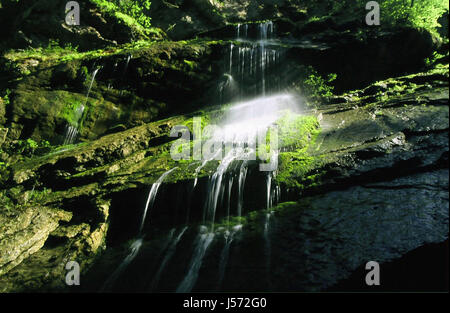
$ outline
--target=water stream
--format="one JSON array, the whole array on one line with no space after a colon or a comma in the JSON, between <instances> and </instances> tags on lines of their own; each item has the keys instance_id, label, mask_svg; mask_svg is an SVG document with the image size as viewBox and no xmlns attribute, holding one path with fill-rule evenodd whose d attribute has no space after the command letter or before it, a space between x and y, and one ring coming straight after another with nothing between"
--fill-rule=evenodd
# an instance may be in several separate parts
<instances>
[{"instance_id":1,"label":"water stream","mask_svg":"<svg viewBox=\"0 0 450 313\"><path fill-rule=\"evenodd\" d=\"M178 168L176 167L161 175L158 179L152 186L149 193L146 203L143 215L141 221L139 229L138 237L134 240L130 247L130 252L120 264L118 267L108 279L102 287L101 291L107 291L111 289L116 281L122 273L136 257L139 252L143 242L143 232L147 211L152 208L156 198L159 188L166 177L172 172ZM169 236L169 240L172 237L173 233ZM182 236L182 234L177 237L177 238Z\"/></svg>"},{"instance_id":2,"label":"water stream","mask_svg":"<svg viewBox=\"0 0 450 313\"><path fill-rule=\"evenodd\" d=\"M203 205L196 210L203 209L202 221L191 248L192 253L184 275L177 286L176 292L190 292L195 288L206 255L220 234L224 236L224 245L220 251L218 280L216 285L217 291L221 288L224 278L232 244L238 232L242 231L242 225L230 225L230 216L242 217L245 213L245 189L247 177L251 172L250 167L256 159L258 135L267 131L282 115L285 110L298 111L298 99L291 94L280 92L279 79L271 72L280 61L281 53L272 40L275 34L273 22L257 24L252 34L248 25L236 25L236 38L240 43L230 45L226 80L219 85L220 97L238 87L237 100L225 113L219 123L220 129L211 134L211 140L218 143L223 148L213 154L205 155L194 171L195 177L188 191L187 200L188 206L186 221L189 221L190 199L201 193ZM270 268L270 223L272 206L279 201L280 188L272 183L274 172L270 171L267 173L266 192L266 215L263 232L268 271ZM158 268L148 285L150 290L155 291L162 282L162 277L175 253L187 229L186 225L171 241L164 253ZM139 238L142 234L148 211L153 208L158 191L165 178L177 168L173 168L162 175L151 187L140 223ZM220 152L222 157L216 169L202 185L198 186L198 177L201 171L210 162L216 159ZM136 243L117 271L123 271L138 253L140 246ZM218 215L225 217L227 227L215 230ZM278 158L278 151L272 151L271 160Z\"/></svg>"},{"instance_id":3,"label":"water stream","mask_svg":"<svg viewBox=\"0 0 450 313\"><path fill-rule=\"evenodd\" d=\"M207 228L203 226L200 231L199 235L197 237L193 254L189 267L188 271L186 275L175 292L182 293L190 292L195 285L197 280L202 263L207 250L214 238L215 234L212 232L208 232Z\"/></svg>"},{"instance_id":4,"label":"water stream","mask_svg":"<svg viewBox=\"0 0 450 313\"><path fill-rule=\"evenodd\" d=\"M162 175L158 178L158 179L152 186L149 192L141 221L139 231L140 235L142 233L144 226L148 210L152 208L154 204L158 191L162 183L167 176L176 169L178 168L176 167L172 169L167 171Z\"/></svg>"},{"instance_id":5,"label":"water stream","mask_svg":"<svg viewBox=\"0 0 450 313\"><path fill-rule=\"evenodd\" d=\"M235 225L231 231L227 230L224 233L224 235L225 243L220 256L219 269L219 278L217 284L217 290L220 290L225 274L226 267L228 262L230 252L230 248L231 244L232 243L237 232L238 232L242 229L242 225Z\"/></svg>"},{"instance_id":6,"label":"water stream","mask_svg":"<svg viewBox=\"0 0 450 313\"><path fill-rule=\"evenodd\" d=\"M78 135L79 129L79 123L83 115L85 108L87 105L89 98L90 93L97 74L100 69L101 68L96 68L93 72L86 96L84 104L83 104L76 108L75 117L75 123L77 124L73 125L68 123L66 126L63 143L63 145L68 145L73 143L76 139Z\"/></svg>"}]
</instances>

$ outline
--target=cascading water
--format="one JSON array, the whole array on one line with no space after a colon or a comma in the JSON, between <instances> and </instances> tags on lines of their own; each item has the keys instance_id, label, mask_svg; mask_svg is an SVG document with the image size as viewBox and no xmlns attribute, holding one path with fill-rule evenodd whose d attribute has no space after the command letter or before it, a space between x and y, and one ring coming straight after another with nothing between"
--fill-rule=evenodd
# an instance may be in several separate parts
<instances>
[{"instance_id":1,"label":"cascading water","mask_svg":"<svg viewBox=\"0 0 450 313\"><path fill-rule=\"evenodd\" d=\"M219 269L219 277L217 285L217 289L219 290L222 284L224 277L227 264L229 256L230 247L236 233L240 231L242 229L242 225L235 225L231 231L227 230L224 233L225 244L222 250L220 258Z\"/></svg>"},{"instance_id":2,"label":"cascading water","mask_svg":"<svg viewBox=\"0 0 450 313\"><path fill-rule=\"evenodd\" d=\"M266 268L268 284L270 285L270 276L271 254L270 229L270 224L271 218L274 212L271 208L275 205L279 203L280 195L280 188L278 185L273 188L272 183L272 178L275 172L268 172L266 180L266 193L267 191L266 200L266 208L267 210L265 218L264 229L263 233L265 245Z\"/></svg>"},{"instance_id":3,"label":"cascading water","mask_svg":"<svg viewBox=\"0 0 450 313\"><path fill-rule=\"evenodd\" d=\"M243 160L239 168L239 173L237 178L238 192L237 215L242 217L244 198L244 188L249 165L247 160L256 154L256 142L257 136L261 131L265 132L281 115L281 111L287 109L296 109L297 103L296 99L288 94L277 94L270 96L266 96L267 89L266 82L272 82L270 91L279 91L278 86L273 86L274 80L266 80L266 72L278 62L280 55L278 50L266 47L268 40L272 38L274 31L273 22L259 24L257 34L257 41L251 40L248 33L248 25L238 25L236 31L237 39L242 42L242 46L230 45L229 66L229 71L226 75L229 82L236 82L239 87L241 99L244 95L244 87L250 83L253 89L253 95L259 94L263 96L252 100L236 104L226 113L221 124L221 130L212 135L213 139L226 147L220 164L209 180L207 187L207 194L203 212L203 223L212 225L210 227L202 226L196 242L194 253L187 274L178 288L177 292L189 292L195 285L203 258L215 235L214 226L218 204L223 201L226 181L224 177L233 162ZM220 263L220 276L222 276L228 258L229 248L235 232L232 232L226 239ZM227 200L227 210L226 214L228 219L230 214L231 188L233 181L231 174L228 181ZM196 176L204 166L215 157L205 159L196 171ZM271 197L269 189L268 194L268 207ZM232 85L228 83L220 87L223 88ZM272 157L278 157L277 151ZM197 179L194 180L194 188L197 183ZM266 233L268 237L268 224ZM239 230L242 225L237 225Z\"/></svg>"},{"instance_id":4,"label":"cascading water","mask_svg":"<svg viewBox=\"0 0 450 313\"><path fill-rule=\"evenodd\" d=\"M77 122L76 126L69 124L66 125L64 138L63 145L65 145L72 144L75 140L78 134L78 123L82 116L84 111L84 105L79 105L81 106L77 107L75 112L74 113L74 120Z\"/></svg>"},{"instance_id":5,"label":"cascading water","mask_svg":"<svg viewBox=\"0 0 450 313\"><path fill-rule=\"evenodd\" d=\"M202 226L196 240L193 256L190 263L188 272L178 287L176 291L180 293L190 292L194 286L197 280L202 263L207 250L214 238L215 234L212 232L208 232L208 229L204 226Z\"/></svg>"},{"instance_id":6,"label":"cascading water","mask_svg":"<svg viewBox=\"0 0 450 313\"><path fill-rule=\"evenodd\" d=\"M142 234L148 209L152 207L154 203L160 186L165 178L172 172L178 168L176 167L162 174L158 179L152 186L149 193L140 226L139 231L138 238L134 240L130 247L130 251L124 260L109 278L103 286L102 291L106 291L111 288L117 279L128 266L134 259L138 254L142 245L143 239L143 234Z\"/></svg>"},{"instance_id":7,"label":"cascading water","mask_svg":"<svg viewBox=\"0 0 450 313\"><path fill-rule=\"evenodd\" d=\"M208 191L204 210L206 219L204 222L209 221L211 224L211 231L215 230L214 229L215 216L219 197L222 189L222 183L223 177L229 166L235 159L232 152L230 152L224 158L211 178L208 185Z\"/></svg>"},{"instance_id":8,"label":"cascading water","mask_svg":"<svg viewBox=\"0 0 450 313\"><path fill-rule=\"evenodd\" d=\"M266 207L268 211L270 209L272 205L271 204L271 186L272 176L270 172L267 175L267 180L266 178L267 184L267 188Z\"/></svg>"},{"instance_id":9,"label":"cascading water","mask_svg":"<svg viewBox=\"0 0 450 313\"><path fill-rule=\"evenodd\" d=\"M221 152L219 151L213 155L208 158L206 158L202 161L201 165L196 168L195 173L195 177L193 185L195 189L196 184L197 186L198 178L198 174L200 173L201 169L205 167L207 163L211 161L216 158L216 156Z\"/></svg>"},{"instance_id":10,"label":"cascading water","mask_svg":"<svg viewBox=\"0 0 450 313\"><path fill-rule=\"evenodd\" d=\"M229 223L230 212L231 206L231 193L233 185L234 178L235 177L231 176L228 183L227 196L227 208L226 213L227 219L227 223Z\"/></svg>"},{"instance_id":11,"label":"cascading water","mask_svg":"<svg viewBox=\"0 0 450 313\"><path fill-rule=\"evenodd\" d=\"M280 92L280 83L278 75L272 75L268 78L268 70L275 70L280 60L280 50L273 44L274 36L274 25L271 21L258 24L254 34L250 37L248 24L242 25L238 24L236 32L237 36L236 40L240 42L239 44L230 44L229 53L229 62L228 73L232 79L236 81L239 88L239 96L241 100L244 97L251 96L264 95L268 92ZM227 84L230 89L233 85ZM235 92L230 90L231 94Z\"/></svg>"},{"instance_id":12,"label":"cascading water","mask_svg":"<svg viewBox=\"0 0 450 313\"><path fill-rule=\"evenodd\" d=\"M265 222L264 227L264 235L266 264L266 270L267 280L270 286L270 275L271 255L271 244L269 235L270 227L270 222L273 211L268 211L266 214Z\"/></svg>"},{"instance_id":13,"label":"cascading water","mask_svg":"<svg viewBox=\"0 0 450 313\"><path fill-rule=\"evenodd\" d=\"M225 73L226 80L219 87L221 97L228 91L239 88L239 99L252 97L252 99L236 102L224 114L217 130L209 136L211 141L218 142L223 149L202 157L201 164L196 163L195 178L188 192L189 199L196 193L206 192L203 203L203 222L193 244L193 252L184 276L176 289L177 292L189 292L195 287L205 256L219 234L224 235L224 245L221 250L219 264L219 279L216 286L219 290L223 282L231 245L237 234L242 229L242 225L230 226L230 216L235 215L240 217L244 215L244 192L247 176L251 173L250 168L256 161L258 135L267 131L287 110L298 111L299 99L288 93L280 93L278 76L274 70L280 60L280 51L273 42L274 26L270 21L256 26L238 25L236 29L238 44L232 44L230 48L228 73ZM264 224L265 253L267 257L267 269L270 269L270 223L272 206L279 201L280 193L279 186L274 186L272 179L274 174L273 170L267 173L266 218ZM187 229L185 226L176 237L171 237L171 243L163 249L165 253L152 280L147 286L154 291L162 282L161 278ZM163 181L176 167L162 175L151 187L140 223L139 232L141 238L147 213L154 206L156 196ZM217 159L218 153L222 153L220 162L215 171L206 182L205 188L198 183L198 176L203 168L210 162ZM226 216L226 230L222 227L215 230L216 216ZM127 266L137 254L140 246L130 252L122 269ZM271 151L271 161L278 158L278 151ZM190 221L188 208L186 221Z\"/></svg>"},{"instance_id":14,"label":"cascading water","mask_svg":"<svg viewBox=\"0 0 450 313\"><path fill-rule=\"evenodd\" d=\"M242 216L243 199L245 182L247 174L248 169L246 165L247 165L245 161L244 161L241 166L240 168L238 182L238 199L237 210L237 214L239 217Z\"/></svg>"},{"instance_id":15,"label":"cascading water","mask_svg":"<svg viewBox=\"0 0 450 313\"><path fill-rule=\"evenodd\" d=\"M79 128L79 122L81 119L83 115L86 106L88 102L90 93L97 74L100 69L101 68L96 68L93 72L86 96L85 102L84 104L77 107L74 117L75 125L69 124L67 124L65 131L64 137L63 144L64 145L72 144L75 141L79 131L78 126Z\"/></svg>"},{"instance_id":16,"label":"cascading water","mask_svg":"<svg viewBox=\"0 0 450 313\"><path fill-rule=\"evenodd\" d=\"M129 56L128 54L126 61L123 73L123 76L125 76L127 70L131 59L132 57L131 53Z\"/></svg>"},{"instance_id":17,"label":"cascading water","mask_svg":"<svg viewBox=\"0 0 450 313\"><path fill-rule=\"evenodd\" d=\"M214 227L217 205L225 189L223 185L223 178L233 161L244 160L250 155L256 153L255 149L256 145L256 135L260 129L266 129L278 119L280 108L286 109L295 103L293 98L287 95L275 95L277 96L259 98L248 102L241 103L233 107L225 114L222 131L213 134L213 138L217 138L217 142L224 142L226 146L230 147L215 172L211 177L208 183L207 195L204 207L204 215L203 222L211 225L209 231L206 226L201 228L203 233L199 235L196 248L194 254L188 273L179 288L180 291L188 291L193 287L198 276L198 272L204 256L214 236ZM239 187L238 206L238 214L240 217L242 213L243 195L243 189L248 169L248 165L247 161L243 161L240 167L238 183ZM249 145L244 149L244 143Z\"/></svg>"},{"instance_id":18,"label":"cascading water","mask_svg":"<svg viewBox=\"0 0 450 313\"><path fill-rule=\"evenodd\" d=\"M143 230L147 213L148 209L153 207L158 191L162 183L167 176L176 169L178 168L176 167L166 172L158 178L158 179L152 186L149 193L144 211L141 221L140 227L139 230L139 234L141 234Z\"/></svg>"}]
</instances>

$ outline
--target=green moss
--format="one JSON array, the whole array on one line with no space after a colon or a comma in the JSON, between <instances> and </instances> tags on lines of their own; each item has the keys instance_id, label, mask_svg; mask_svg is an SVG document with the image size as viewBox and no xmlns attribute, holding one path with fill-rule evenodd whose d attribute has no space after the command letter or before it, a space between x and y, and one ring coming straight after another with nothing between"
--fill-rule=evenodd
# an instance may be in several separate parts
<instances>
[{"instance_id":1,"label":"green moss","mask_svg":"<svg viewBox=\"0 0 450 313\"><path fill-rule=\"evenodd\" d=\"M203 112L199 111L197 116L200 118L201 125L201 129L203 132L203 130L206 126L210 124L210 116L207 114ZM192 133L194 133L194 127L193 122L194 124L194 118L190 118L192 119L188 119L183 125L188 127L189 131Z\"/></svg>"},{"instance_id":2,"label":"green moss","mask_svg":"<svg viewBox=\"0 0 450 313\"><path fill-rule=\"evenodd\" d=\"M338 96L339 98L343 98L349 101L375 107L380 104L388 102L408 94L411 94L426 88L432 88L435 86L444 86L448 80L449 74L449 69L448 64L433 63L433 66L426 71L399 77L391 78L382 81L378 81L367 87L361 90L354 90Z\"/></svg>"},{"instance_id":3,"label":"green moss","mask_svg":"<svg viewBox=\"0 0 450 313\"><path fill-rule=\"evenodd\" d=\"M75 127L77 127L81 117L80 112L81 112L82 102L78 100L72 100L72 102L66 104L60 114L60 116L64 119L71 125Z\"/></svg>"},{"instance_id":4,"label":"green moss","mask_svg":"<svg viewBox=\"0 0 450 313\"><path fill-rule=\"evenodd\" d=\"M117 4L109 1L101 0L90 0L90 2L96 5L103 13L115 18L119 24L124 24L130 28L131 28L133 32L133 36L137 35L142 37L148 35L148 31L147 30L150 26L150 18L144 13L144 9L148 10L150 7L150 1L144 1L139 5L128 2L121 2Z\"/></svg>"},{"instance_id":5,"label":"green moss","mask_svg":"<svg viewBox=\"0 0 450 313\"><path fill-rule=\"evenodd\" d=\"M317 165L320 161L320 156L315 156L311 153L314 149L315 141L320 131L320 124L315 116L310 116L290 115L286 114L279 122L279 137L283 150L288 149L289 151L282 152L279 156L279 164L278 173L276 177L276 181L285 185L302 189L306 186L317 184L320 179L320 174L311 172Z\"/></svg>"},{"instance_id":6,"label":"green moss","mask_svg":"<svg viewBox=\"0 0 450 313\"><path fill-rule=\"evenodd\" d=\"M245 226L249 221L249 217L244 216L238 217L240 216L231 216L228 218L224 218L218 222L214 223L214 229L216 229L216 230L221 228L230 229L236 226L240 225Z\"/></svg>"},{"instance_id":7,"label":"green moss","mask_svg":"<svg viewBox=\"0 0 450 313\"><path fill-rule=\"evenodd\" d=\"M289 148L300 149L306 147L309 143L312 137L316 135L320 126L319 122L315 116L307 116L296 114L286 111L280 119L276 123L278 127L278 134L281 148Z\"/></svg>"}]
</instances>

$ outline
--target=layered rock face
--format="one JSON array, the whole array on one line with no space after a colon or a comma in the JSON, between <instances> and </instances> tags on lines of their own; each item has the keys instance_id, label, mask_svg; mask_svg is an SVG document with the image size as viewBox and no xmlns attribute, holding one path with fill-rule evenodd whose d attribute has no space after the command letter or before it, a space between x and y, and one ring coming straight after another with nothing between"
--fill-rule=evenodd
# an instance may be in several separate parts
<instances>
[{"instance_id":1,"label":"layered rock face","mask_svg":"<svg viewBox=\"0 0 450 313\"><path fill-rule=\"evenodd\" d=\"M88 2L81 7L86 21L81 28L68 28L53 14L65 1L39 1L9 26L23 33L14 37L13 48L36 44L50 38L79 45L80 50L8 50L3 53L0 107L0 198L0 292L33 291L74 291L65 284L66 263L75 259L82 268L82 291L122 291L179 291L197 243L203 243L202 265L192 291L320 291L331 287L371 259L385 263L427 243L442 242L448 238L448 127L449 121L448 48L427 32L410 28L368 29L358 21L332 19L327 23L307 19L311 12L290 2L265 1L258 7L252 1L152 1L153 24L163 30L142 33ZM265 73L281 79L281 92L300 93L301 116L306 117L278 153L279 164L266 193L266 176L250 161L244 175L240 163L232 164L225 175L230 182L218 191L243 205L238 219L226 215L226 200L218 209L213 240L196 233L205 222L204 204L208 196L208 185L222 162L179 161L171 158L172 128L180 124L192 130L194 116L210 124L220 123L229 108L221 88L237 70L248 71L248 39L236 38L237 23L272 19L278 36L263 49L278 49L283 59ZM313 66L315 75L337 74L334 92L319 100L307 97L305 74ZM142 236L138 228L150 192L165 172L175 168L160 187ZM41 30L32 27L40 15L54 25ZM69 127L76 129L74 144L63 145ZM49 142L50 148L26 146L26 142ZM432 62L423 61L435 51L445 54ZM118 269L131 254L127 271ZM107 285L113 276L115 285Z\"/></svg>"}]
</instances>

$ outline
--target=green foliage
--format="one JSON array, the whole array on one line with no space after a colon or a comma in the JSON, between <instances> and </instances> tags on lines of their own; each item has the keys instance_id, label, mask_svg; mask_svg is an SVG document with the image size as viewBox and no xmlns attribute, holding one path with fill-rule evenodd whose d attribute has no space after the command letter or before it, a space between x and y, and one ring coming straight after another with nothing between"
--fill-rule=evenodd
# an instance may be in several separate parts
<instances>
[{"instance_id":1,"label":"green foliage","mask_svg":"<svg viewBox=\"0 0 450 313\"><path fill-rule=\"evenodd\" d=\"M0 97L3 101L5 105L6 106L10 104L10 102L9 95L11 94L11 90L10 89L6 89L0 96Z\"/></svg>"},{"instance_id":2,"label":"green foliage","mask_svg":"<svg viewBox=\"0 0 450 313\"><path fill-rule=\"evenodd\" d=\"M54 40L50 39L46 47L39 47L35 48L31 47L27 49L23 50L11 50L7 52L4 56L10 61L15 62L19 60L31 58L36 59L44 60L50 57L56 59L63 59L70 55L78 54L78 46L73 47L70 42L62 46L59 44L58 40Z\"/></svg>"},{"instance_id":3,"label":"green foliage","mask_svg":"<svg viewBox=\"0 0 450 313\"><path fill-rule=\"evenodd\" d=\"M400 26L411 26L417 28L424 28L436 35L438 34L436 30L440 25L437 20L449 9L449 4L448 0L385 0L383 1L379 1L381 13L381 25ZM359 0L356 5L364 9L367 2L366 0ZM350 4L354 1L344 1Z\"/></svg>"},{"instance_id":4,"label":"green foliage","mask_svg":"<svg viewBox=\"0 0 450 313\"><path fill-rule=\"evenodd\" d=\"M23 140L19 140L18 143L18 151L22 154L27 156L31 156L38 147L39 146L37 142L32 139L28 138L30 139Z\"/></svg>"},{"instance_id":5,"label":"green foliage","mask_svg":"<svg viewBox=\"0 0 450 313\"><path fill-rule=\"evenodd\" d=\"M7 214L11 214L12 213L15 206L15 205L11 199L4 194L0 194L0 197L2 201L2 206L0 206L0 210L7 213ZM0 177L1 179L1 175Z\"/></svg>"},{"instance_id":6,"label":"green foliage","mask_svg":"<svg viewBox=\"0 0 450 313\"><path fill-rule=\"evenodd\" d=\"M139 31L145 32L145 28L146 29L150 28L151 24L151 19L148 15L149 9L150 11L151 1L147 0L116 0L112 1L102 0L90 0L90 1L109 14L116 17L120 21L130 26L134 27Z\"/></svg>"},{"instance_id":7,"label":"green foliage","mask_svg":"<svg viewBox=\"0 0 450 313\"><path fill-rule=\"evenodd\" d=\"M2 161L0 161L0 185L2 185L7 182L10 176L11 171L10 164L6 162ZM4 199L2 199L2 202L4 202ZM1 198L1 193L0 196ZM1 210L1 206L0 208Z\"/></svg>"},{"instance_id":8,"label":"green foliage","mask_svg":"<svg viewBox=\"0 0 450 313\"><path fill-rule=\"evenodd\" d=\"M438 20L445 12L449 10L449 0L379 0L381 17L381 26L409 26L426 29L437 36L437 28L440 27ZM316 13L319 17L316 16L310 17L310 21L317 21L326 19L328 17L333 17L341 19L353 14L354 18L360 19L362 15L366 13L365 7L368 1L366 0L344 0L340 1L330 0L325 1L317 1L316 7L322 7L322 10ZM315 7L313 2L306 4L307 7ZM325 7L327 7L327 13L322 12Z\"/></svg>"},{"instance_id":9,"label":"green foliage","mask_svg":"<svg viewBox=\"0 0 450 313\"><path fill-rule=\"evenodd\" d=\"M418 28L424 28L429 30L435 32L436 28L440 26L438 22L439 17L445 12L449 10L449 2L446 0L389 0L381 2L381 10L383 10L382 18L387 22L395 24L402 23L407 23Z\"/></svg>"},{"instance_id":10,"label":"green foliage","mask_svg":"<svg viewBox=\"0 0 450 313\"><path fill-rule=\"evenodd\" d=\"M150 10L151 2L148 0L142 0L138 1L134 0L115 0L116 4L121 12L130 16L134 18L138 23L144 27L149 28L151 25L151 19L147 14L146 16L146 11Z\"/></svg>"},{"instance_id":11,"label":"green foliage","mask_svg":"<svg viewBox=\"0 0 450 313\"><path fill-rule=\"evenodd\" d=\"M43 48L44 53L50 54L59 53L75 52L78 51L78 46L73 47L71 43L66 43L63 48L60 44L58 40L56 40L50 39L46 48Z\"/></svg>"},{"instance_id":12,"label":"green foliage","mask_svg":"<svg viewBox=\"0 0 450 313\"><path fill-rule=\"evenodd\" d=\"M303 82L303 91L305 95L314 103L319 102L325 98L332 97L334 88L331 84L337 77L336 73L331 73L324 77L319 74L311 67L306 70L309 74Z\"/></svg>"},{"instance_id":13,"label":"green foliage","mask_svg":"<svg viewBox=\"0 0 450 313\"><path fill-rule=\"evenodd\" d=\"M430 67L436 64L438 60L446 56L441 54L439 54L436 50L431 57L425 59L425 63L427 67Z\"/></svg>"},{"instance_id":14,"label":"green foliage","mask_svg":"<svg viewBox=\"0 0 450 313\"><path fill-rule=\"evenodd\" d=\"M49 152L51 150L51 146L49 142L46 140L42 140L38 142L30 138L29 138L25 140L17 140L13 145L11 150L10 148L9 154L20 154L23 156L27 157L31 157L36 154L40 154Z\"/></svg>"}]
</instances>

